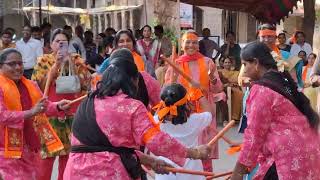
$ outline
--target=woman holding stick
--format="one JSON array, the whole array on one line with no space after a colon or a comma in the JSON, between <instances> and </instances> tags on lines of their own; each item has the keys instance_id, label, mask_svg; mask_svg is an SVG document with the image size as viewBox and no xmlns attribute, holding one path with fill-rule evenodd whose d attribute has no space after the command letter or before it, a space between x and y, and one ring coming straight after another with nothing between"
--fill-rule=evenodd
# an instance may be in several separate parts
<instances>
[{"instance_id":1,"label":"woman holding stick","mask_svg":"<svg viewBox=\"0 0 320 180\"><path fill-rule=\"evenodd\" d=\"M140 179L141 173L140 162L144 164L150 163L150 160L136 151L141 146L145 146L152 152L157 155L165 156L180 165L184 164L186 158L194 158L196 159L208 157L210 147L205 145L192 148L186 148L167 134L160 131L158 125L154 123L152 116L149 116L146 108L137 98L138 79L139 74L136 66L133 62L133 59L129 60L123 56L119 56L111 60L111 64L104 73L102 79L97 85L97 89L85 99L79 107L75 117L74 123L72 128L73 132L72 137L72 149L64 176L64 180L75 179L119 179L123 180L136 179Z\"/></svg>"},{"instance_id":2,"label":"woman holding stick","mask_svg":"<svg viewBox=\"0 0 320 180\"><path fill-rule=\"evenodd\" d=\"M83 62L79 55L75 54L71 54L67 53L69 40L68 35L64 33L62 29L57 29L52 33L51 42L51 47L54 53L39 57L32 76L32 80L36 81L50 101L55 101L63 99L73 100L87 93L89 89L91 75L87 68L83 67ZM59 156L59 171L58 180L62 179L64 170L70 150L70 142L69 138L71 131L71 126L74 114L79 104L75 102L67 113L60 113L59 116L51 117L50 122L59 137L63 143L64 147L61 151L54 153L48 153L46 148L41 148L41 155L43 159L41 162L41 179L45 180L49 180L51 176L53 164L56 156ZM58 77L62 75L62 72L69 74L72 72L80 79L80 88L79 92L71 93L57 93L56 81Z\"/></svg>"},{"instance_id":3,"label":"woman holding stick","mask_svg":"<svg viewBox=\"0 0 320 180\"><path fill-rule=\"evenodd\" d=\"M32 180L39 179L39 160L40 141L44 142L44 146L51 152L56 152L63 148L63 145L50 125L47 116L55 116L61 111L67 109L69 101L65 100L62 100L57 103L53 103L47 100L43 95L37 84L30 80L26 79L23 75L23 64L21 54L15 49L8 48L0 53L0 117L0 179L11 179Z\"/></svg>"},{"instance_id":4,"label":"woman holding stick","mask_svg":"<svg viewBox=\"0 0 320 180\"><path fill-rule=\"evenodd\" d=\"M199 53L199 47L198 38L197 34L193 31L187 31L182 38L182 48L185 53L176 60L177 66L184 72L182 73L189 77L185 77L181 76L181 73L176 73L172 66L168 68L165 79L166 83L164 84L170 84L176 82L182 84L187 90L189 95L191 96L192 102L195 108L194 112L202 112L198 99L200 98L199 94L194 92L197 92L193 86L189 81L190 79L194 80L197 87L201 87L204 91L204 95L208 100L211 106L213 106L212 119L210 126L205 129L200 136L199 141L200 144L206 144L216 133L215 106L215 102L225 99L225 95L223 92L223 85L219 77L218 72L215 65L211 59L205 57ZM204 169L207 171L212 171L212 160L206 160L208 161L203 161L204 165ZM214 159L218 158L218 148L216 144L210 157L210 158Z\"/></svg>"},{"instance_id":5,"label":"woman holding stick","mask_svg":"<svg viewBox=\"0 0 320 180\"><path fill-rule=\"evenodd\" d=\"M317 180L320 176L320 148L318 131L319 119L318 115L313 111L309 101L301 92L298 92L298 87L288 72L279 72L275 61L270 53L269 49L264 43L254 42L249 44L243 49L241 54L243 67L244 76L252 79L253 85L250 90L250 94L247 100L247 108L248 126L244 133L244 140L240 155L232 176L231 180L242 180L243 176L248 173L259 163L260 166L254 179L306 179Z\"/></svg>"}]
</instances>

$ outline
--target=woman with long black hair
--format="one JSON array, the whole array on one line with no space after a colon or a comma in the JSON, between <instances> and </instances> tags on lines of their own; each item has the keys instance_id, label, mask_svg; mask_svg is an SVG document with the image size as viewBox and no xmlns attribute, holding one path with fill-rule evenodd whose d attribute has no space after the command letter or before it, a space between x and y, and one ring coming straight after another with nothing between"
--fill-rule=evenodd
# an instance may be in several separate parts
<instances>
[{"instance_id":1,"label":"woman with long black hair","mask_svg":"<svg viewBox=\"0 0 320 180\"><path fill-rule=\"evenodd\" d=\"M119 179L123 180L136 179L140 179L142 170L140 166L139 157L141 157L141 163L147 164L151 163L141 153L137 152L140 146L145 146L152 152L157 155L161 155L167 157L179 165L183 165L186 158L201 159L207 158L211 149L206 145L190 148L186 148L173 138L166 134L160 131L159 127L148 113L146 108L137 98L139 75L137 68L132 59L130 60L120 54L119 56L111 57L111 64L104 73L102 79L97 85L97 89L82 102L76 114L72 129L73 133L72 140L72 152L70 155L64 175L64 180L75 179ZM113 65L112 61L116 61Z\"/></svg>"},{"instance_id":2,"label":"woman with long black hair","mask_svg":"<svg viewBox=\"0 0 320 180\"><path fill-rule=\"evenodd\" d=\"M288 72L278 72L276 63L271 54L269 49L265 44L258 42L249 43L243 50L241 55L244 75L252 80L252 85L246 107L247 111L248 125L244 133L244 141L242 149L231 179L234 180L239 180L259 163L259 169L254 179L265 179L269 180L278 179L310 179L315 180L320 178L320 147L318 131L319 121L319 117L312 109L309 101L303 93L299 92L296 84Z\"/></svg>"}]
</instances>

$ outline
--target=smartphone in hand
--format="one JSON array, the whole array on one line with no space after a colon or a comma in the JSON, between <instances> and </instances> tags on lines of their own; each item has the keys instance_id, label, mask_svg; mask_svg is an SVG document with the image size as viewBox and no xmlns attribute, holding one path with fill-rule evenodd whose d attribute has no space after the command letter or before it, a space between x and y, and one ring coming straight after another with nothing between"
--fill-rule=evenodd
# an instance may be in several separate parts
<instances>
[{"instance_id":1,"label":"smartphone in hand","mask_svg":"<svg viewBox=\"0 0 320 180\"><path fill-rule=\"evenodd\" d=\"M63 57L67 56L68 52L69 46L67 41L62 41L60 42L59 43L59 51L63 56Z\"/></svg>"}]
</instances>

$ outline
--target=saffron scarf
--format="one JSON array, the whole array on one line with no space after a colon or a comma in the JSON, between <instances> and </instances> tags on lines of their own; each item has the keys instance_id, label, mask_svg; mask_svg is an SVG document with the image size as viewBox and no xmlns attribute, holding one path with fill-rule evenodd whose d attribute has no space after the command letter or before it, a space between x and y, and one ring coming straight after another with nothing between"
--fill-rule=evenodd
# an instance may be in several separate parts
<instances>
[{"instance_id":1,"label":"saffron scarf","mask_svg":"<svg viewBox=\"0 0 320 180\"><path fill-rule=\"evenodd\" d=\"M102 68L98 71L101 71L101 74L95 74L91 80L91 90L96 90L97 83L100 81L101 81L102 77L102 73L107 69L108 66L109 68L110 63L105 66L106 67L100 67ZM143 60L141 56L137 53L133 51L132 50L133 59L134 57L134 62L136 65L139 72L144 71L145 71L145 65ZM106 59L108 60L104 60L106 61L110 61L110 58ZM105 64L104 62L103 64Z\"/></svg>"},{"instance_id":2,"label":"saffron scarf","mask_svg":"<svg viewBox=\"0 0 320 180\"><path fill-rule=\"evenodd\" d=\"M204 87L207 89L209 89L209 81L208 68L205 61L205 57L201 54L200 53L196 53L196 54L189 56L191 55L185 55L179 56L181 57L177 59L177 63L179 63L184 73L190 77L192 77L191 72L189 66L189 62L193 61L197 61L200 75L199 76L199 81L202 87ZM188 81L185 78L181 77L180 78L180 83L187 89L191 87L191 86Z\"/></svg>"},{"instance_id":3,"label":"saffron scarf","mask_svg":"<svg viewBox=\"0 0 320 180\"><path fill-rule=\"evenodd\" d=\"M197 61L199 70L199 82L202 88L203 86L207 91L209 88L209 81L208 68L205 61L205 57L201 54L197 53L193 55L186 55L186 54L181 56L177 59L177 63L181 65L180 66L183 71L188 77L192 77L191 72L189 66L189 62L196 61ZM179 82L187 89L190 99L190 101L195 102L196 112L202 112L200 105L198 101L203 95L202 93L199 93L199 89L197 89L191 86L191 85L186 79L181 76L179 78Z\"/></svg>"},{"instance_id":4,"label":"saffron scarf","mask_svg":"<svg viewBox=\"0 0 320 180\"><path fill-rule=\"evenodd\" d=\"M188 94L186 94L186 96L181 99L173 104L174 105L167 106L164 101L162 101L152 109L156 110L159 118L159 121L162 122L164 117L168 114L172 115L173 116L177 116L178 114L177 107L180 106L181 106L187 103L189 99Z\"/></svg>"},{"instance_id":5,"label":"saffron scarf","mask_svg":"<svg viewBox=\"0 0 320 180\"><path fill-rule=\"evenodd\" d=\"M144 62L141 56L135 52L133 50L132 52L132 56L133 54L134 61L137 67L139 72L144 71L145 71L145 67Z\"/></svg>"},{"instance_id":6,"label":"saffron scarf","mask_svg":"<svg viewBox=\"0 0 320 180\"><path fill-rule=\"evenodd\" d=\"M33 118L33 123L35 130L39 135L42 141L44 141L46 145L49 152L52 153L63 149L63 145L51 126L47 118L44 114L39 114ZM4 158L21 158L23 149L23 129L12 128L5 125L5 145ZM17 111L22 111L22 106L20 100L20 94L15 82L9 79L3 75L0 75L0 82L1 80L0 88L2 89L4 97L4 104L8 110ZM32 101L32 107L40 100L42 96L38 89L34 85L31 81L23 77L22 76L21 81L27 89L29 94Z\"/></svg>"},{"instance_id":7,"label":"saffron scarf","mask_svg":"<svg viewBox=\"0 0 320 180\"><path fill-rule=\"evenodd\" d=\"M304 70L303 68L302 78L303 82L306 82L307 81L309 77L307 77L309 69L313 67L309 65L311 64L307 64L307 66L305 66Z\"/></svg>"},{"instance_id":8,"label":"saffron scarf","mask_svg":"<svg viewBox=\"0 0 320 180\"><path fill-rule=\"evenodd\" d=\"M277 55L276 59L275 59L277 62L283 59L282 56L280 49L274 44L272 48L272 52L273 50Z\"/></svg>"}]
</instances>

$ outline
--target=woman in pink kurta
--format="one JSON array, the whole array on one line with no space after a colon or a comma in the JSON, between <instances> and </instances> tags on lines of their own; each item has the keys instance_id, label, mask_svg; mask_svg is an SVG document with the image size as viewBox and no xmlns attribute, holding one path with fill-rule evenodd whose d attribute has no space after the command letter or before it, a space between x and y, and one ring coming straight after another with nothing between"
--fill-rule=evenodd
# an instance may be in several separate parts
<instances>
[{"instance_id":1,"label":"woman in pink kurta","mask_svg":"<svg viewBox=\"0 0 320 180\"><path fill-rule=\"evenodd\" d=\"M0 133L0 174L5 180L9 180L13 179L22 180L24 179L29 180L35 179L38 175L38 163L40 160L40 141L38 136L34 130L32 117L29 115L32 110L40 107L40 106L31 108L31 101L28 96L28 92L24 86L20 85L18 87L21 94L21 104L23 104L23 111L10 111L5 107L4 102L3 93L0 89ZM24 137L24 146L21 159L9 159L3 157L4 151L4 125L10 125L10 126L23 129ZM59 111L57 109L57 103L49 103L47 110L46 115L50 116L59 114ZM34 83L35 87L37 85Z\"/></svg>"},{"instance_id":2,"label":"woman in pink kurta","mask_svg":"<svg viewBox=\"0 0 320 180\"><path fill-rule=\"evenodd\" d=\"M320 147L318 131L319 119L318 115L313 111L307 98L300 92L298 92L296 84L288 72L284 73L278 72L275 61L272 57L266 45L255 42L246 46L242 52L242 62L244 66L244 74L256 82L250 90L250 94L247 100L247 109L248 125L245 130L243 146L231 180L242 180L243 175L247 173L259 163L259 169L254 179L270 179L276 177L281 180L294 179L301 180L299 179L320 180Z\"/></svg>"},{"instance_id":3,"label":"woman in pink kurta","mask_svg":"<svg viewBox=\"0 0 320 180\"><path fill-rule=\"evenodd\" d=\"M161 90L160 83L149 74L146 72L144 71L140 72L140 73L143 78L146 88L148 92L147 91L149 102L149 103L152 107L156 105L160 102L160 94Z\"/></svg>"},{"instance_id":4,"label":"woman in pink kurta","mask_svg":"<svg viewBox=\"0 0 320 180\"><path fill-rule=\"evenodd\" d=\"M63 100L57 103L48 102L46 99L40 99L38 103L33 106L33 100L34 94L42 95L41 91L34 81L26 80L23 76L23 66L21 53L14 49L6 49L0 55L0 76L1 80L0 89L0 165L0 179L2 178L6 180L30 180L37 179L38 175L38 162L40 159L40 138L33 125L35 123L34 118L37 115L44 112L48 115L57 115L59 112L58 107L65 110L64 105L70 101ZM22 153L21 157L5 157L5 128L7 127L21 130L23 135ZM14 101L18 101L21 105L21 111L11 110L8 108L8 104L12 104ZM18 100L13 97L16 88L19 95ZM9 96L9 100L13 102L8 102L7 96ZM10 135L10 141L12 140Z\"/></svg>"},{"instance_id":5,"label":"woman in pink kurta","mask_svg":"<svg viewBox=\"0 0 320 180\"><path fill-rule=\"evenodd\" d=\"M176 61L179 67L190 77L203 88L206 89L205 95L212 106L214 111L212 113L212 120L210 126L205 129L202 133L199 138L199 143L204 144L208 143L216 134L216 120L215 111L216 107L215 103L225 99L225 95L223 91L223 85L219 77L218 72L216 66L212 60L206 57L199 53L199 49L198 36L193 31L189 31L184 34L182 41L182 47L184 51L184 55L180 56ZM165 76L165 85L172 84L170 83L176 82L180 83L187 89L190 95L189 90L191 86L190 83L186 83L186 80L175 73L173 68L169 67ZM212 162L212 160L204 161L204 169L207 171L212 171ZM215 146L210 157L214 159L218 158L218 145Z\"/></svg>"},{"instance_id":6,"label":"woman in pink kurta","mask_svg":"<svg viewBox=\"0 0 320 180\"><path fill-rule=\"evenodd\" d=\"M96 121L97 127L109 141L112 146L116 148L124 147L137 150L142 146L146 147L155 154L167 157L179 165L183 165L186 157L199 158L208 157L209 147L205 146L196 147L195 149L186 148L173 138L162 132L148 113L146 107L138 100L134 99L136 95L138 83L138 73L137 68L133 62L118 57L117 62L112 62L103 75L102 80L98 85L97 90L81 105L78 111L73 125L72 148L64 175L64 180L75 179L83 179L87 178L94 179L103 179L126 180L132 179L125 167L119 156L116 152L106 150L98 152L94 150L90 152L76 149L80 147L88 148L93 147L106 148L106 145L97 144L89 145L92 141L97 141L96 137L87 143L82 143L96 135L83 136L84 131L78 130L85 126L80 122L87 123ZM83 121L81 113L86 113L86 109L90 115L90 107L94 107L95 118L88 118ZM85 106L90 99L93 98L92 106ZM143 155L138 152L140 159L143 164ZM132 156L137 157L134 152ZM86 108L81 111L84 105ZM124 49L118 51L128 51Z\"/></svg>"}]
</instances>

